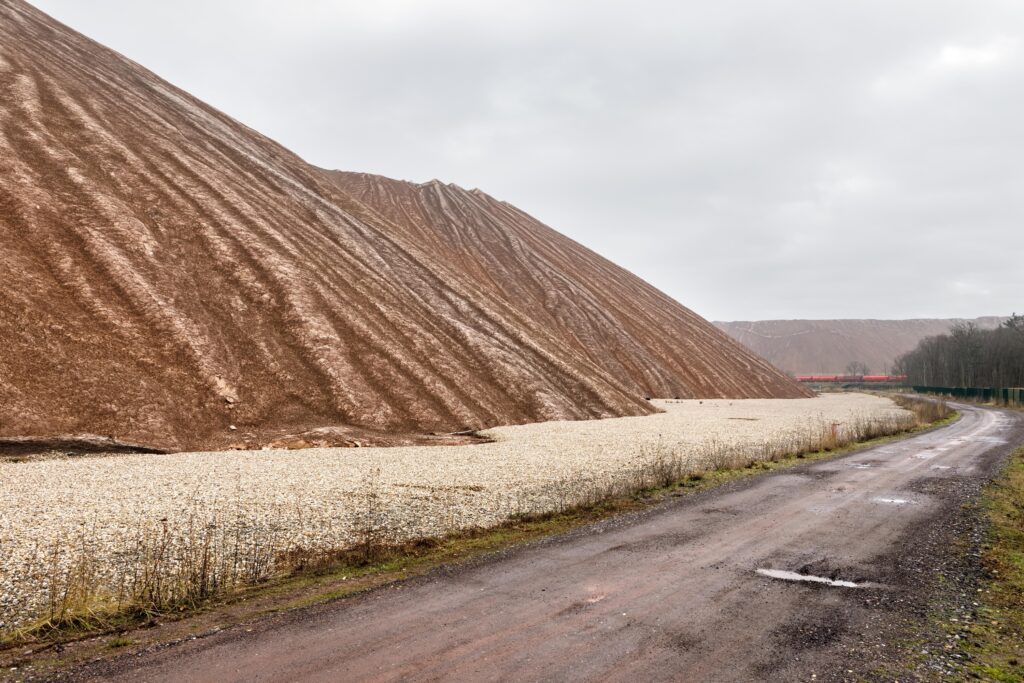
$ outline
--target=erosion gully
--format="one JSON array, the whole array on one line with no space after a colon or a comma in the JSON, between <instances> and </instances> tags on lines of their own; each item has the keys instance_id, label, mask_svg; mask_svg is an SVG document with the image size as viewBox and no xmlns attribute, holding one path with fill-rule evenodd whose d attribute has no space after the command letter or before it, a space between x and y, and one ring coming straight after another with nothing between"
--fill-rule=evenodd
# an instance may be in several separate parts
<instances>
[{"instance_id":1,"label":"erosion gully","mask_svg":"<svg viewBox=\"0 0 1024 683\"><path fill-rule=\"evenodd\" d=\"M270 681L595 680L650 681L853 680L868 676L894 652L902 627L923 617L935 572L965 505L995 473L1013 445L1024 441L1024 415L958 404L963 417L952 425L874 448L729 485L507 552L473 565L445 569L360 596L283 615L115 661L98 663L68 675L73 680L164 681Z\"/></svg>"}]
</instances>

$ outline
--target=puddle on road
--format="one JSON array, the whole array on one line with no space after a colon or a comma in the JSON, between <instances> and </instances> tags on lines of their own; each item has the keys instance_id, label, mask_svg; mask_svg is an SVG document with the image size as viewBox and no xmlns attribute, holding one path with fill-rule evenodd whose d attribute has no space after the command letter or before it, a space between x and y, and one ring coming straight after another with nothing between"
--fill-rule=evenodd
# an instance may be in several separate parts
<instances>
[{"instance_id":1,"label":"puddle on road","mask_svg":"<svg viewBox=\"0 0 1024 683\"><path fill-rule=\"evenodd\" d=\"M856 588L863 586L850 581L836 580L818 576L801 574L792 571L760 568L756 570L757 574L771 578L787 581L816 583L827 585L833 587Z\"/></svg>"},{"instance_id":2,"label":"puddle on road","mask_svg":"<svg viewBox=\"0 0 1024 683\"><path fill-rule=\"evenodd\" d=\"M930 469L941 470L946 470L951 469L951 466L945 465L935 465Z\"/></svg>"},{"instance_id":3,"label":"puddle on road","mask_svg":"<svg viewBox=\"0 0 1024 683\"><path fill-rule=\"evenodd\" d=\"M854 469L868 469L872 467L871 464L865 463L858 463L849 463L848 466Z\"/></svg>"},{"instance_id":4,"label":"puddle on road","mask_svg":"<svg viewBox=\"0 0 1024 683\"><path fill-rule=\"evenodd\" d=\"M903 505L912 504L913 501L908 499L898 498L877 497L872 499L875 502L886 504L899 505Z\"/></svg>"},{"instance_id":5,"label":"puddle on road","mask_svg":"<svg viewBox=\"0 0 1024 683\"><path fill-rule=\"evenodd\" d=\"M922 452L911 456L917 459L929 459L935 456L937 454L935 453Z\"/></svg>"}]
</instances>

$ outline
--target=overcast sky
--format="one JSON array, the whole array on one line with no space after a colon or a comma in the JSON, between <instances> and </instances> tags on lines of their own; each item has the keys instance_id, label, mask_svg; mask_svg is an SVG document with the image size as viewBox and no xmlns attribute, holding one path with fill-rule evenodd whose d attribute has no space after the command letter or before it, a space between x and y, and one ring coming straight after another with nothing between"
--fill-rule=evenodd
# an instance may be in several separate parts
<instances>
[{"instance_id":1,"label":"overcast sky","mask_svg":"<svg viewBox=\"0 0 1024 683\"><path fill-rule=\"evenodd\" d=\"M505 199L643 277L708 319L973 316L1024 311L1024 2L819 0L708 2L653 1L311 0L175 0L39 0L34 4L323 167L372 172L420 182L437 177Z\"/></svg>"}]
</instances>

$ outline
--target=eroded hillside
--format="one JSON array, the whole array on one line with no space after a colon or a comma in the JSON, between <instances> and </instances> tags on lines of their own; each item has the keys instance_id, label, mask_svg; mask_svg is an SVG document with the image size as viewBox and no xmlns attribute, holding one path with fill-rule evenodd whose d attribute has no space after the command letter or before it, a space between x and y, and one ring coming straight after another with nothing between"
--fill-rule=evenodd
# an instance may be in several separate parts
<instances>
[{"instance_id":1,"label":"eroded hillside","mask_svg":"<svg viewBox=\"0 0 1024 683\"><path fill-rule=\"evenodd\" d=\"M259 445L282 435L332 427L326 440L369 439L550 419L578 419L651 413L645 395L716 396L801 396L804 391L691 313L638 279L504 204L477 194L449 191L479 202L449 221L408 222L352 185L347 190L279 145L17 0L0 1L0 264L0 436L97 435L169 449ZM465 250L440 248L456 232L474 247ZM507 243L490 253L483 247L507 229ZM514 252L515 265L497 262Z\"/></svg>"},{"instance_id":2,"label":"eroded hillside","mask_svg":"<svg viewBox=\"0 0 1024 683\"><path fill-rule=\"evenodd\" d=\"M984 328L996 328L1004 318L985 317L970 320L954 319L863 320L858 319L836 320L783 320L716 322L717 326L780 368L798 374L844 373L851 362L864 363L870 373L888 374L899 356L915 348L926 337L947 333L956 323L972 323Z\"/></svg>"}]
</instances>

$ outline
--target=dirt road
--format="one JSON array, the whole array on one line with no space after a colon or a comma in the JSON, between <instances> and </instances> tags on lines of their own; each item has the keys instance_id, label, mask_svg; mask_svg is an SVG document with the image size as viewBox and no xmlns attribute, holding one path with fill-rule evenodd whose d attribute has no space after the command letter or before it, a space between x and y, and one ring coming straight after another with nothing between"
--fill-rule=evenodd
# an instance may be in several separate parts
<instances>
[{"instance_id":1,"label":"dirt road","mask_svg":"<svg viewBox=\"0 0 1024 683\"><path fill-rule=\"evenodd\" d=\"M962 419L951 426L841 458L811 464L677 500L640 515L612 520L567 536L513 551L478 565L435 574L347 600L209 636L80 674L79 680L187 681L665 680L720 681L842 679L869 672L888 651L899 626L920 616L930 581L948 550L949 531L965 513L961 505L976 494L1014 444L1024 441L1024 422L1019 415L964 406ZM797 573L798 581L772 576L775 571Z\"/></svg>"}]
</instances>

